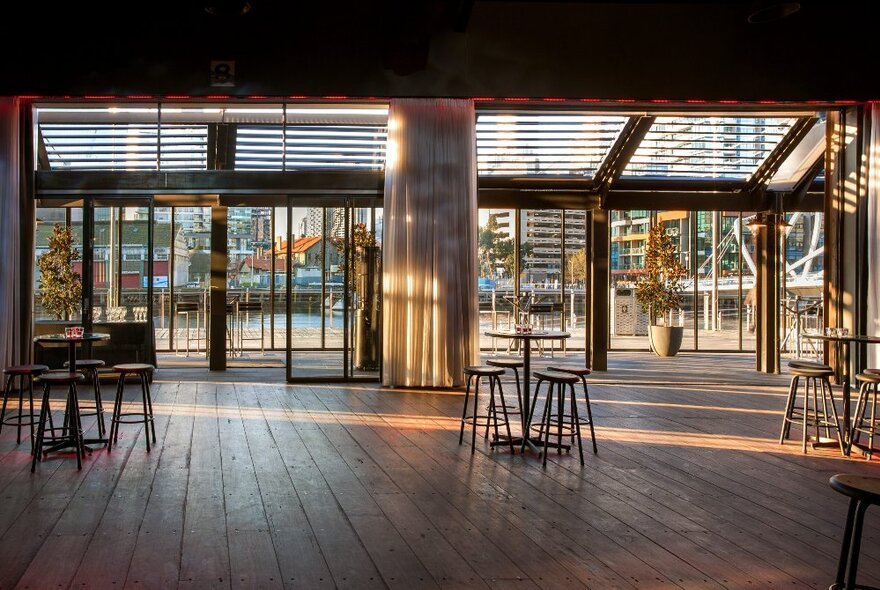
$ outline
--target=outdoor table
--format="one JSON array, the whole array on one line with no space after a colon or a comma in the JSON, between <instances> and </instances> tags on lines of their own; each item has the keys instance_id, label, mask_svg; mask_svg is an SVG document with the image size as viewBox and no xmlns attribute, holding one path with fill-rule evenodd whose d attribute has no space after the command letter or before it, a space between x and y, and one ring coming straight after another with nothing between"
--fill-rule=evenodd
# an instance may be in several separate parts
<instances>
[{"instance_id":1,"label":"outdoor table","mask_svg":"<svg viewBox=\"0 0 880 590\"><path fill-rule=\"evenodd\" d=\"M844 439L846 443L847 454L849 451L849 440L851 424L850 407L851 404L850 399L850 343L854 342L861 343L877 344L880 343L880 337L854 334L838 335L828 335L817 333L815 334L803 334L803 337L811 339L827 341L836 344L843 357L843 366L841 378L842 382L843 415Z\"/></svg>"},{"instance_id":2,"label":"outdoor table","mask_svg":"<svg viewBox=\"0 0 880 590\"><path fill-rule=\"evenodd\" d=\"M41 335L34 338L34 342L39 343L53 343L57 344L64 343L68 344L68 369L70 373L76 373L76 348L77 344L88 342L104 341L110 339L110 335L103 333L85 333L81 336L77 337L69 337L62 333L58 334ZM102 444L106 444L107 438L95 438L93 439L84 439L83 443ZM48 453L58 449L63 447L53 447L47 450ZM92 449L86 448L90 453Z\"/></svg>"},{"instance_id":3,"label":"outdoor table","mask_svg":"<svg viewBox=\"0 0 880 590\"><path fill-rule=\"evenodd\" d=\"M522 333L507 331L488 331L484 334L490 337L505 338L517 340L522 340L524 344L523 349L523 406L520 410L523 439L537 451L528 436L530 424L528 424L531 407L534 402L531 398L530 383L531 373L530 362L531 340L564 340L570 337L571 333L560 331L533 331L529 333Z\"/></svg>"}]
</instances>

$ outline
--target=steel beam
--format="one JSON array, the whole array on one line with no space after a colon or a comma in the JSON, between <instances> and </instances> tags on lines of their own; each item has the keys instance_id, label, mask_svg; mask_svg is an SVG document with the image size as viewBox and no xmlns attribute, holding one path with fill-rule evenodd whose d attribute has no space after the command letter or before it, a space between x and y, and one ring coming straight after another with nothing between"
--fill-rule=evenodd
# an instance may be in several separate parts
<instances>
[{"instance_id":1,"label":"steel beam","mask_svg":"<svg viewBox=\"0 0 880 590\"><path fill-rule=\"evenodd\" d=\"M594 178L597 185L603 193L607 192L618 179L654 123L656 118L652 116L635 116L629 118L615 141L607 153Z\"/></svg>"}]
</instances>

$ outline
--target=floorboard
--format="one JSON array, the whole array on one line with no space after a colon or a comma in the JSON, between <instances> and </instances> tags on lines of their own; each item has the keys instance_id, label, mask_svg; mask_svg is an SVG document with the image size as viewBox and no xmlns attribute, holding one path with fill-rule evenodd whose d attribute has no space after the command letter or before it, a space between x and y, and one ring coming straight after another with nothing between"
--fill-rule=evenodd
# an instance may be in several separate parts
<instances>
[{"instance_id":1,"label":"floorboard","mask_svg":"<svg viewBox=\"0 0 880 590\"><path fill-rule=\"evenodd\" d=\"M842 471L880 476L879 459L843 458L832 449L802 452L796 427L790 443L777 444L788 377L756 373L748 355L689 354L665 360L642 353L610 354L610 371L588 377L599 453L586 446L584 468L576 453L550 453L546 469L534 452L512 456L505 447L491 449L481 429L472 455L469 435L458 445L462 391L389 389L369 384L288 384L278 382L278 370L236 369L223 374L181 369L159 370L152 385L158 442L148 454L142 425L123 425L112 453L97 447L78 472L71 454L50 455L31 475L28 438L16 445L14 427L0 431L0 588L526 588L727 588L826 588L833 581L847 501L828 487L828 477ZM869 510L863 540L859 582L880 586L880 520ZM134 383L126 388L126 403L137 402ZM94 434L95 418L87 417L83 428ZM561 360L539 357L535 367ZM61 401L56 399L54 416L61 421Z\"/></svg>"}]
</instances>

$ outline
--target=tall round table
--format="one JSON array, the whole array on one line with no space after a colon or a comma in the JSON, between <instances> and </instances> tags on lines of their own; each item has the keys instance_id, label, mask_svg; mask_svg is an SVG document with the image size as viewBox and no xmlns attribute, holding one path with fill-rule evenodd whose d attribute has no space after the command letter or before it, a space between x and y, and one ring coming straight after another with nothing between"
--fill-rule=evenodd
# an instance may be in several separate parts
<instances>
[{"instance_id":1,"label":"tall round table","mask_svg":"<svg viewBox=\"0 0 880 590\"><path fill-rule=\"evenodd\" d=\"M531 373L530 363L531 341L536 340L564 340L570 338L571 333L560 331L533 331L529 333L522 333L507 331L487 331L484 335L495 338L505 338L523 341L523 406L520 411L523 438L532 446L528 436L530 424L528 424L531 406L534 402L531 399L530 383Z\"/></svg>"},{"instance_id":2,"label":"tall round table","mask_svg":"<svg viewBox=\"0 0 880 590\"><path fill-rule=\"evenodd\" d=\"M110 335L102 333L85 333L79 337L66 336L64 333L53 334L37 336L33 339L35 343L58 344L66 343L68 346L68 368L71 373L76 372L76 346L83 343L101 341L110 339Z\"/></svg>"},{"instance_id":3,"label":"tall round table","mask_svg":"<svg viewBox=\"0 0 880 590\"><path fill-rule=\"evenodd\" d=\"M873 344L880 344L880 337L854 334L840 335L828 335L816 333L817 334L803 334L803 337L816 340L820 340L835 343L838 347L843 358L841 379L842 385L844 436L847 443L845 447L848 453L850 448L849 443L849 437L851 425L850 406L850 388L850 346L851 342Z\"/></svg>"}]
</instances>

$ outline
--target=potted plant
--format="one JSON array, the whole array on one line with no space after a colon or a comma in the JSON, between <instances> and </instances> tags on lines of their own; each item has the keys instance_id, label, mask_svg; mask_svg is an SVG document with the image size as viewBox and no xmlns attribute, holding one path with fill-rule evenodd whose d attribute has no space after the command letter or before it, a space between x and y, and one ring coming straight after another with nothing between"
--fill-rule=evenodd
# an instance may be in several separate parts
<instances>
[{"instance_id":1,"label":"potted plant","mask_svg":"<svg viewBox=\"0 0 880 590\"><path fill-rule=\"evenodd\" d=\"M55 223L52 234L48 239L49 251L39 257L38 264L40 272L39 287L41 294L41 304L45 310L59 320L69 320L80 308L82 300L82 285L81 278L73 269L72 263L80 258L80 253L73 244L73 236L70 228Z\"/></svg>"},{"instance_id":2,"label":"potted plant","mask_svg":"<svg viewBox=\"0 0 880 590\"><path fill-rule=\"evenodd\" d=\"M652 350L660 356L674 356L680 348L683 335L683 328L679 326L672 326L672 313L680 308L682 287L682 280L686 275L686 270L677 257L675 245L662 224L658 223L650 230L645 251L645 266L646 274L638 280L636 287L636 300L649 315L651 322L649 329L649 340ZM662 322L658 326L657 319Z\"/></svg>"}]
</instances>

